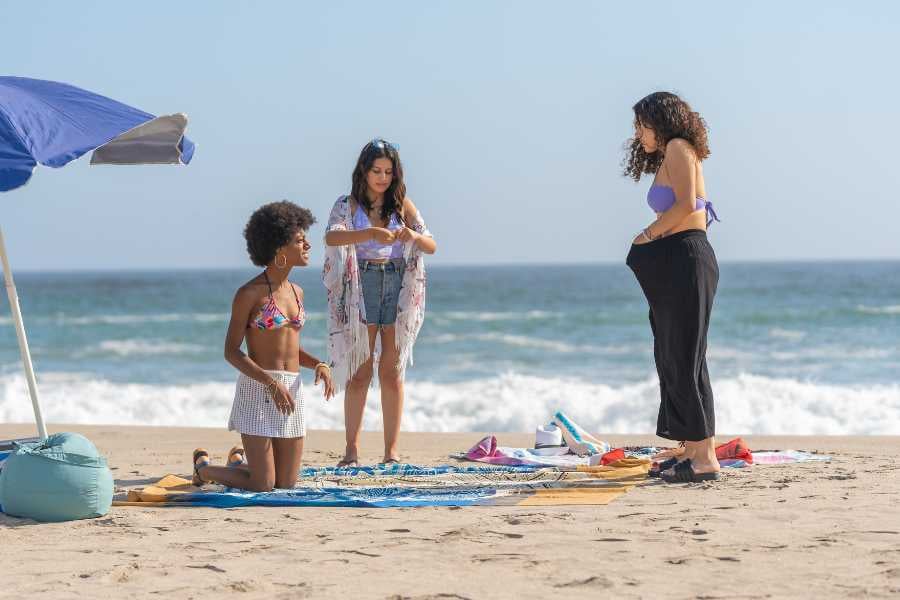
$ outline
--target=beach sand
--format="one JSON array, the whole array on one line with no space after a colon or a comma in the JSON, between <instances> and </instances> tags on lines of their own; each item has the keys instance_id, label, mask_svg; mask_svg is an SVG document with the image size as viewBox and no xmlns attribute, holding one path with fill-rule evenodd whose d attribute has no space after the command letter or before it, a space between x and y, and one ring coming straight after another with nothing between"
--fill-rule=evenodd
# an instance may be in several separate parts
<instances>
[{"instance_id":1,"label":"beach sand","mask_svg":"<svg viewBox=\"0 0 900 600\"><path fill-rule=\"evenodd\" d=\"M900 472L897 468L900 437L794 437L744 436L752 449L800 449L832 453L834 461L730 470L718 483L686 486L654 483L639 486L606 506L499 507L372 509L294 508L241 508L237 509L113 507L105 518L55 524L40 524L0 514L0 598L209 598L234 595L243 598L647 598L850 598L900 595ZM208 447L216 463L239 437L217 429L54 425L50 431L76 431L87 435L109 459L118 491L143 486L168 473L188 475L192 448ZM425 464L447 463L447 453L467 449L481 434L406 433L402 438L402 460ZM344 445L342 432L311 431L303 462L314 465L333 465ZM373 462L380 458L381 433L365 433L362 459ZM33 435L32 425L0 425L0 439ZM663 444L657 437L605 436L613 444ZM529 434L501 434L503 445L529 445Z\"/></svg>"}]
</instances>

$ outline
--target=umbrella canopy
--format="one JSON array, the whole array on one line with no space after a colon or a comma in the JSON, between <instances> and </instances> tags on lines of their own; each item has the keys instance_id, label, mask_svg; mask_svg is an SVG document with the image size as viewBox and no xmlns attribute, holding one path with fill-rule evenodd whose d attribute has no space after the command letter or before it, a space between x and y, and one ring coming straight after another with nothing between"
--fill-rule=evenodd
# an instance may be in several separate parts
<instances>
[{"instance_id":1,"label":"umbrella canopy","mask_svg":"<svg viewBox=\"0 0 900 600\"><path fill-rule=\"evenodd\" d=\"M194 144L184 136L188 118L182 113L158 117L97 94L67 84L19 77L0 76L0 191L8 191L26 185L38 164L58 168L93 150L91 164L188 164L193 156ZM43 439L47 436L23 320L2 233L0 229L0 253L6 288L39 434Z\"/></svg>"},{"instance_id":2,"label":"umbrella canopy","mask_svg":"<svg viewBox=\"0 0 900 600\"><path fill-rule=\"evenodd\" d=\"M0 191L8 191L26 184L38 164L58 168L95 149L91 164L188 164L193 156L194 144L183 135L188 119L182 114L158 117L100 95L63 83L18 77L0 76Z\"/></svg>"}]
</instances>

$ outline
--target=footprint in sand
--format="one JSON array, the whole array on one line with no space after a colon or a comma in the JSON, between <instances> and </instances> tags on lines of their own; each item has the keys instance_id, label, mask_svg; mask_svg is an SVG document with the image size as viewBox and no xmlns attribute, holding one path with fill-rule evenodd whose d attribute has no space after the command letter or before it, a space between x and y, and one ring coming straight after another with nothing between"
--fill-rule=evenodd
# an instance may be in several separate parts
<instances>
[{"instance_id":1,"label":"footprint in sand","mask_svg":"<svg viewBox=\"0 0 900 600\"><path fill-rule=\"evenodd\" d=\"M609 588L614 586L613 582L602 576L593 576L583 580L577 580L565 583L555 584L554 587L559 588L584 587L592 587Z\"/></svg>"},{"instance_id":2,"label":"footprint in sand","mask_svg":"<svg viewBox=\"0 0 900 600\"><path fill-rule=\"evenodd\" d=\"M489 530L484 532L490 534L491 534L511 539L520 539L524 537L523 534L492 531Z\"/></svg>"}]
</instances>

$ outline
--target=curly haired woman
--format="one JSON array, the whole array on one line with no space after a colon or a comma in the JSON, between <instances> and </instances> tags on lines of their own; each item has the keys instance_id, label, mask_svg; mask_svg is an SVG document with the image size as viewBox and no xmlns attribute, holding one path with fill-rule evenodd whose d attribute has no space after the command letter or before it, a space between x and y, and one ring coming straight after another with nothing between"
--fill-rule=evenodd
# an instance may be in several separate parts
<instances>
[{"instance_id":1,"label":"curly haired woman","mask_svg":"<svg viewBox=\"0 0 900 600\"><path fill-rule=\"evenodd\" d=\"M706 195L702 163L709 155L705 122L684 100L669 92L655 92L634 105L635 131L623 173L638 182L645 173L656 176L647 194L647 202L657 215L656 220L640 232L634 240L626 261L638 280L650 307L649 317L654 339L654 356L660 383L661 401L657 424L657 436L683 442L684 450L662 464L657 472L666 482L689 482L718 479L720 467L715 454L715 421L713 395L706 363L707 335L719 274L715 253L707 238L706 229L717 217Z\"/></svg>"},{"instance_id":2,"label":"curly haired woman","mask_svg":"<svg viewBox=\"0 0 900 600\"><path fill-rule=\"evenodd\" d=\"M287 280L292 268L308 266L310 246L306 233L315 220L310 211L287 201L266 204L252 214L244 232L251 261L264 271L237 289L225 341L225 359L240 372L228 427L241 434L243 448L235 447L229 453L227 466L211 466L208 453L202 449L194 450L194 485L212 481L231 487L254 491L269 491L275 488L293 488L299 475L305 432L305 408L299 371L301 367L314 369L316 383L323 382L326 401L334 394L329 366L306 352L300 344L300 333L305 321L302 289ZM240 348L245 338L248 352L244 353Z\"/></svg>"},{"instance_id":3,"label":"curly haired woman","mask_svg":"<svg viewBox=\"0 0 900 600\"><path fill-rule=\"evenodd\" d=\"M329 351L337 385L346 388L344 402L346 446L344 456L337 466L358 466L359 437L369 386L377 364L384 424L384 463L397 462L397 441L399 436L404 395L403 380L407 363L412 361L412 348L424 317L425 281L423 253L434 254L436 244L415 205L407 198L401 162L395 146L377 137L363 147L353 173L351 195L339 197L332 210L325 239L327 248L323 274L329 305Z\"/></svg>"}]
</instances>

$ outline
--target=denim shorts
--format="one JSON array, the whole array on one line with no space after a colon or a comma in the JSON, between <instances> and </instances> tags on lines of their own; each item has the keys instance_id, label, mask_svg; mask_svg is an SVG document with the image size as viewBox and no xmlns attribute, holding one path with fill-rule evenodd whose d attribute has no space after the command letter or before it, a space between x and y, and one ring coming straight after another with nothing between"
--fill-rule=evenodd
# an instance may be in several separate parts
<instances>
[{"instance_id":1,"label":"denim shorts","mask_svg":"<svg viewBox=\"0 0 900 600\"><path fill-rule=\"evenodd\" d=\"M402 259L392 259L384 263L379 263L363 260L359 261L359 267L366 321L367 325L392 325L396 322L399 296L402 284L402 280L406 262Z\"/></svg>"}]
</instances>

